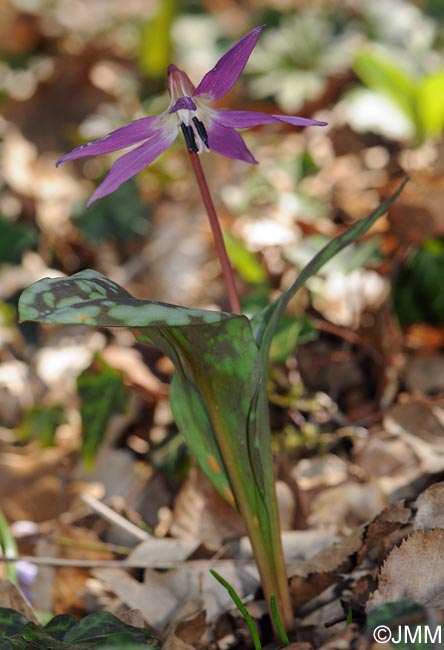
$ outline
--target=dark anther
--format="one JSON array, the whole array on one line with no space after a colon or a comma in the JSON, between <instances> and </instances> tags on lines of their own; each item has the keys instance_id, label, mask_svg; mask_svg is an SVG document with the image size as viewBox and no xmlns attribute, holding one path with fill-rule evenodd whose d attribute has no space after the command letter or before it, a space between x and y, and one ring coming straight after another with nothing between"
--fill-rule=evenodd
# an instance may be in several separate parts
<instances>
[{"instance_id":1,"label":"dark anther","mask_svg":"<svg viewBox=\"0 0 444 650\"><path fill-rule=\"evenodd\" d=\"M181 122L181 128L184 135L187 146L189 150L197 154L199 150L196 144L194 133L192 127Z\"/></svg>"},{"instance_id":2,"label":"dark anther","mask_svg":"<svg viewBox=\"0 0 444 650\"><path fill-rule=\"evenodd\" d=\"M201 121L199 121L197 117L193 117L192 120L194 124L199 135L207 148L208 148L208 137L207 132L204 125Z\"/></svg>"}]
</instances>

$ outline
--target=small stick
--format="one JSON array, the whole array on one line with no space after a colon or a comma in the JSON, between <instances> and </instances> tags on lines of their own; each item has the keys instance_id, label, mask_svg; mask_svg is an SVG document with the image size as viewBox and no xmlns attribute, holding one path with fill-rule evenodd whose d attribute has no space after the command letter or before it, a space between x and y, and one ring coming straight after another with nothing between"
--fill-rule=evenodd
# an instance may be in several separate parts
<instances>
[{"instance_id":1,"label":"small stick","mask_svg":"<svg viewBox=\"0 0 444 650\"><path fill-rule=\"evenodd\" d=\"M119 527L140 541L144 541L153 538L149 534L123 517L94 497L85 493L80 495L83 502L91 509L110 523Z\"/></svg>"}]
</instances>

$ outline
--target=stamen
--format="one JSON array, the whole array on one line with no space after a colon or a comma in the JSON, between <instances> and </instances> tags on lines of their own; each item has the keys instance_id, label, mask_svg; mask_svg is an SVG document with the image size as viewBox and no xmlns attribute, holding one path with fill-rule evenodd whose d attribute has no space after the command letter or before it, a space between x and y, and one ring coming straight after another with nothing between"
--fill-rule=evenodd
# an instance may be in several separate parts
<instances>
[{"instance_id":1,"label":"stamen","mask_svg":"<svg viewBox=\"0 0 444 650\"><path fill-rule=\"evenodd\" d=\"M199 153L199 149L196 144L195 135L192 126L187 125L182 122L180 126L184 135L187 146L189 150L195 153Z\"/></svg>"},{"instance_id":2,"label":"stamen","mask_svg":"<svg viewBox=\"0 0 444 650\"><path fill-rule=\"evenodd\" d=\"M193 117L192 120L196 128L198 134L204 143L207 148L209 148L208 141L208 137L207 132L204 125L197 117Z\"/></svg>"}]
</instances>

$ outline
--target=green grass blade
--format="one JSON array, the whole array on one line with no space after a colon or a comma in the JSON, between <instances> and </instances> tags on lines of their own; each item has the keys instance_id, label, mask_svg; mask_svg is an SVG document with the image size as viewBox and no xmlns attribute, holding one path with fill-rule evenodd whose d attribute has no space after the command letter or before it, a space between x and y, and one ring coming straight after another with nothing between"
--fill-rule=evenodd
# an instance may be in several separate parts
<instances>
[{"instance_id":1,"label":"green grass blade","mask_svg":"<svg viewBox=\"0 0 444 650\"><path fill-rule=\"evenodd\" d=\"M254 650L261 650L262 646L259 637L254 621L243 603L233 587L219 574L214 569L210 569L210 572L213 576L227 591L241 614L247 623L254 646Z\"/></svg>"},{"instance_id":2,"label":"green grass blade","mask_svg":"<svg viewBox=\"0 0 444 650\"><path fill-rule=\"evenodd\" d=\"M270 608L272 619L281 640L285 645L289 645L290 642L287 634L280 617L277 605L276 596L272 593L270 600Z\"/></svg>"},{"instance_id":3,"label":"green grass blade","mask_svg":"<svg viewBox=\"0 0 444 650\"><path fill-rule=\"evenodd\" d=\"M18 551L16 543L6 519L0 510L0 555L2 555L6 558L12 559L16 559L18 555ZM18 577L15 563L6 563L6 575L9 580L18 585Z\"/></svg>"}]
</instances>

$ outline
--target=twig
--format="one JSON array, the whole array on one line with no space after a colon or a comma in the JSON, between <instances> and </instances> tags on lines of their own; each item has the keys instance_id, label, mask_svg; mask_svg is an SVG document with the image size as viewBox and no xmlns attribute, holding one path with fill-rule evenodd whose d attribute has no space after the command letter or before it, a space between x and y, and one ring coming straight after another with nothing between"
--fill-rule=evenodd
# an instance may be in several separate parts
<instances>
[{"instance_id":1,"label":"twig","mask_svg":"<svg viewBox=\"0 0 444 650\"><path fill-rule=\"evenodd\" d=\"M110 523L115 525L124 530L129 534L136 538L139 541L145 541L152 538L148 533L132 523L123 517L94 497L83 492L80 496L83 502L90 508Z\"/></svg>"},{"instance_id":2,"label":"twig","mask_svg":"<svg viewBox=\"0 0 444 650\"><path fill-rule=\"evenodd\" d=\"M18 556L13 558L0 557L0 563L8 564L20 562L28 562L35 565L43 566L62 567L85 568L110 568L131 569L156 569L201 568L206 569L210 566L223 566L228 563L238 566L256 568L255 563L250 559L223 559L213 560L209 559L195 560L182 560L178 561L174 560L141 561L125 560L86 560L66 558L58 558L42 556Z\"/></svg>"}]
</instances>

